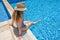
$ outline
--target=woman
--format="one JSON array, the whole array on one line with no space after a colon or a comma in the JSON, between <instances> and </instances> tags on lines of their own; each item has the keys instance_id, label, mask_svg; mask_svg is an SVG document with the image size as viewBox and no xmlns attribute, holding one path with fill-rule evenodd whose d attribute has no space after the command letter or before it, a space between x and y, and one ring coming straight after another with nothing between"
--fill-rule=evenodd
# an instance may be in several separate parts
<instances>
[{"instance_id":1,"label":"woman","mask_svg":"<svg viewBox=\"0 0 60 40\"><path fill-rule=\"evenodd\" d=\"M21 40L22 35L22 31L26 31L29 27L29 26L38 22L40 21L33 22L29 21L24 21L23 15L24 17L23 12L25 10L26 10L25 6L23 2L21 2L17 4L17 6L14 10L12 17L12 26L15 26L13 25L14 23L15 22L18 28L19 34L19 38L18 36L19 40Z\"/></svg>"}]
</instances>

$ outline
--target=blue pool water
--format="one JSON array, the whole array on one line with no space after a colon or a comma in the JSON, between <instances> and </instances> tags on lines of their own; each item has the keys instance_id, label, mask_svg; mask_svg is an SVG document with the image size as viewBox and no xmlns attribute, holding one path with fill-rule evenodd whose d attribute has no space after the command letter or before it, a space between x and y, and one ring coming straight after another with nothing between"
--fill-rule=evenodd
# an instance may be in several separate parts
<instances>
[{"instance_id":1,"label":"blue pool water","mask_svg":"<svg viewBox=\"0 0 60 40\"><path fill-rule=\"evenodd\" d=\"M8 12L5 8L3 3L1 1L0 4L0 22L3 22L8 20L12 17L9 17L9 13Z\"/></svg>"},{"instance_id":2,"label":"blue pool water","mask_svg":"<svg viewBox=\"0 0 60 40\"><path fill-rule=\"evenodd\" d=\"M30 29L35 36L38 40L60 40L60 0L27 0L29 1L25 1L26 7L28 8L24 13L25 17L24 15L25 20L29 20L34 21L41 19L42 21L36 24L31 26ZM16 2L15 4L11 4L14 9L14 6L16 6Z\"/></svg>"},{"instance_id":3,"label":"blue pool water","mask_svg":"<svg viewBox=\"0 0 60 40\"><path fill-rule=\"evenodd\" d=\"M24 20L31 20L31 21L35 21L41 19L42 21L36 24L31 26L30 29L35 36L38 40L60 40L60 0L27 0L27 1L25 1L25 4L27 8L27 10L24 13L25 16L24 16ZM2 4L0 3L1 6L0 7L0 10L1 10L1 7L3 9L4 12L0 13L2 15L0 18L1 21L2 21L2 18L5 19L4 17L7 17L6 19L8 19L7 15L5 13L6 13ZM11 5L13 8L16 6L16 3L11 4ZM2 15L2 13L4 13L4 15ZM2 16L4 16L2 17ZM2 7L3 7L3 8Z\"/></svg>"}]
</instances>

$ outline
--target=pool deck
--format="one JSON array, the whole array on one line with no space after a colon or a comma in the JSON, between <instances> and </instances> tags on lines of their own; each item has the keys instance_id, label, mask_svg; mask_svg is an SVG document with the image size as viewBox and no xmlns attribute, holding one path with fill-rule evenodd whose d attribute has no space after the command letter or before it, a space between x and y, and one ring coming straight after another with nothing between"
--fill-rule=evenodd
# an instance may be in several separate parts
<instances>
[{"instance_id":1,"label":"pool deck","mask_svg":"<svg viewBox=\"0 0 60 40\"><path fill-rule=\"evenodd\" d=\"M4 22L1 22L0 25L0 40L17 40L17 36L15 35L14 31L14 28L9 25L10 24L12 19L9 20ZM37 40L33 34L30 30L29 28L27 31L23 36L23 40ZM10 5L7 0L3 0L3 2L5 5L7 9L11 16L12 16L13 11L14 11L12 7ZM17 33L19 32L15 31ZM15 30L16 30L16 29L15 29Z\"/></svg>"}]
</instances>

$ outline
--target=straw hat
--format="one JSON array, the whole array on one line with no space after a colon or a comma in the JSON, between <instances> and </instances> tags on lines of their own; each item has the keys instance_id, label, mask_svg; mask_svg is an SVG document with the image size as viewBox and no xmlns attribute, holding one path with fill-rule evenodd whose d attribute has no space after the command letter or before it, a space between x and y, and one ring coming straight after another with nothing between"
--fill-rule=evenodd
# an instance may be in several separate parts
<instances>
[{"instance_id":1,"label":"straw hat","mask_svg":"<svg viewBox=\"0 0 60 40\"><path fill-rule=\"evenodd\" d=\"M24 2L19 2L15 8L14 10L23 11L27 10L26 9Z\"/></svg>"}]
</instances>

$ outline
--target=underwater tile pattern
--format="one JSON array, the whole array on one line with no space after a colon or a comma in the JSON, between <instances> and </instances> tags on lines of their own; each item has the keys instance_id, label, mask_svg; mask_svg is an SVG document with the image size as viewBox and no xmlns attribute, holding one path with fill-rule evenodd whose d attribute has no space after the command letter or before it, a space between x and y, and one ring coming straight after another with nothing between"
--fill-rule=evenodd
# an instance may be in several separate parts
<instances>
[{"instance_id":1,"label":"underwater tile pattern","mask_svg":"<svg viewBox=\"0 0 60 40\"><path fill-rule=\"evenodd\" d=\"M31 26L30 29L34 35L35 35L38 40L60 40L60 0L28 0L30 1L26 1L26 7L28 8L25 13L25 20L29 20L33 21L40 20L38 19L42 20L42 21L36 24Z\"/></svg>"},{"instance_id":2,"label":"underwater tile pattern","mask_svg":"<svg viewBox=\"0 0 60 40\"><path fill-rule=\"evenodd\" d=\"M25 2L27 9L24 13L24 20L32 20L30 21L42 20L42 21L31 26L30 29L35 36L38 40L60 40L60 0L29 0L25 1Z\"/></svg>"},{"instance_id":3,"label":"underwater tile pattern","mask_svg":"<svg viewBox=\"0 0 60 40\"><path fill-rule=\"evenodd\" d=\"M9 20L9 18L7 14L6 9L5 10L4 6L2 2L0 2L0 22L2 22L8 20Z\"/></svg>"},{"instance_id":4,"label":"underwater tile pattern","mask_svg":"<svg viewBox=\"0 0 60 40\"><path fill-rule=\"evenodd\" d=\"M20 2L25 1L27 0L7 0L10 4Z\"/></svg>"}]
</instances>

